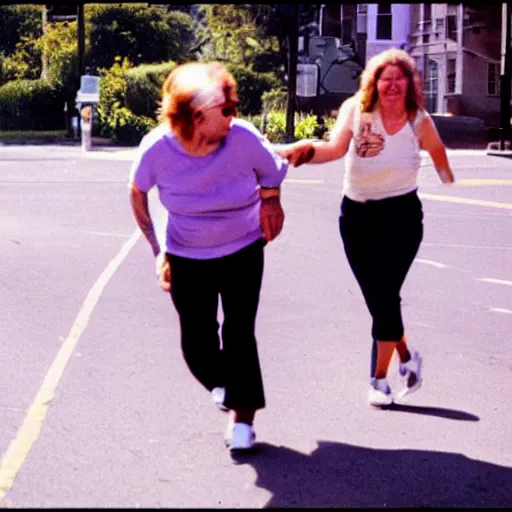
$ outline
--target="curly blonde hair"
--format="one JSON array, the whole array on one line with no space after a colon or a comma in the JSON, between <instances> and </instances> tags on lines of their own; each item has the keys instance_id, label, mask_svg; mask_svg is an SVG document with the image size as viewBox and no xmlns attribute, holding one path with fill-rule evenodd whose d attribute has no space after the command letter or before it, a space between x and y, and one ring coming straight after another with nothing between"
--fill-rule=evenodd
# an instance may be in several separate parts
<instances>
[{"instance_id":1,"label":"curly blonde hair","mask_svg":"<svg viewBox=\"0 0 512 512\"><path fill-rule=\"evenodd\" d=\"M233 76L223 64L215 61L210 63L198 62L190 62L179 65L167 77L162 86L162 99L159 114L160 121L168 122L173 130L189 141L192 137L194 128L193 115L211 99L213 94L219 97L219 104L223 102L237 104L238 102L236 81Z\"/></svg>"},{"instance_id":2,"label":"curly blonde hair","mask_svg":"<svg viewBox=\"0 0 512 512\"><path fill-rule=\"evenodd\" d=\"M361 76L360 86L355 96L359 103L361 112L373 112L378 99L377 82L383 71L388 65L395 65L400 67L404 75L408 80L408 86L406 96L406 109L410 118L414 117L419 109L424 109L423 87L422 89L421 79L414 60L406 51L395 48L391 48L380 53L372 57L368 62Z\"/></svg>"}]
</instances>

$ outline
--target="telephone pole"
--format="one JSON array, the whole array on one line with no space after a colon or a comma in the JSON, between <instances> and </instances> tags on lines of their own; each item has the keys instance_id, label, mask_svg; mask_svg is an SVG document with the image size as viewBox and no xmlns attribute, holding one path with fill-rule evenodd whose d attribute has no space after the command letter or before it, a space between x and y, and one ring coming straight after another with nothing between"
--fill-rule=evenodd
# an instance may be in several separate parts
<instances>
[{"instance_id":1,"label":"telephone pole","mask_svg":"<svg viewBox=\"0 0 512 512\"><path fill-rule=\"evenodd\" d=\"M286 133L285 142L289 143L295 141L294 132L294 121L296 101L296 83L297 71L298 49L299 19L299 4L295 3L289 6L291 16L289 21L288 50L288 92L286 118Z\"/></svg>"},{"instance_id":2,"label":"telephone pole","mask_svg":"<svg viewBox=\"0 0 512 512\"><path fill-rule=\"evenodd\" d=\"M503 2L502 7L501 61L500 82L500 151L505 150L505 141L510 141L510 124L511 76L511 50L510 46L511 42L511 6L509 2Z\"/></svg>"}]
</instances>

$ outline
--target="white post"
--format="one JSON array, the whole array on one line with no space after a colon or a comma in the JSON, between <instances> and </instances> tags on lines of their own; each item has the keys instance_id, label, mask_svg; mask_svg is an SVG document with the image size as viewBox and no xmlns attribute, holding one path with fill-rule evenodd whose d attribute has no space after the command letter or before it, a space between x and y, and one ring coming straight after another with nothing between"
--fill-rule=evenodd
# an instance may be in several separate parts
<instances>
[{"instance_id":1,"label":"white post","mask_svg":"<svg viewBox=\"0 0 512 512\"><path fill-rule=\"evenodd\" d=\"M81 143L83 151L90 151L92 144L92 107L89 105L87 105L82 108L80 113L81 121Z\"/></svg>"}]
</instances>

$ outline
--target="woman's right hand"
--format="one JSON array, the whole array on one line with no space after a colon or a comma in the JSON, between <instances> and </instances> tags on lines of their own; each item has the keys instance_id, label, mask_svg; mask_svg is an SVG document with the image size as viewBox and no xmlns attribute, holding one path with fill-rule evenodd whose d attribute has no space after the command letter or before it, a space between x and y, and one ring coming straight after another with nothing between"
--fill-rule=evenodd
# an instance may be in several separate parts
<instances>
[{"instance_id":1,"label":"woman's right hand","mask_svg":"<svg viewBox=\"0 0 512 512\"><path fill-rule=\"evenodd\" d=\"M156 262L155 269L157 276L159 284L162 290L166 292L170 292L171 288L171 271L170 264L168 260L165 252L160 252L156 258Z\"/></svg>"},{"instance_id":2,"label":"woman's right hand","mask_svg":"<svg viewBox=\"0 0 512 512\"><path fill-rule=\"evenodd\" d=\"M288 160L290 164L296 167L309 162L315 156L315 147L311 141L298 141L300 142L275 147L275 152L280 156Z\"/></svg>"}]
</instances>

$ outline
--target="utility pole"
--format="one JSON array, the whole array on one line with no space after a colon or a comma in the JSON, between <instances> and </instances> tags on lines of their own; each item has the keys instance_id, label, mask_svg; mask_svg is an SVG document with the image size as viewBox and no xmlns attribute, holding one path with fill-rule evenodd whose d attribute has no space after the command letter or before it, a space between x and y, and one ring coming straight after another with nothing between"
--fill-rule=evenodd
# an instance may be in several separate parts
<instances>
[{"instance_id":1,"label":"utility pole","mask_svg":"<svg viewBox=\"0 0 512 512\"><path fill-rule=\"evenodd\" d=\"M80 1L77 5L77 38L78 48L77 71L78 78L77 79L77 83L80 84L81 77L85 72L85 57L84 59L85 51L85 32L84 9L84 3ZM81 113L79 110L78 114L77 135L80 140L82 134L80 118L81 118Z\"/></svg>"},{"instance_id":2,"label":"utility pole","mask_svg":"<svg viewBox=\"0 0 512 512\"><path fill-rule=\"evenodd\" d=\"M296 84L297 72L298 50L299 18L299 4L293 3L290 7L289 31L288 40L288 92L286 118L286 134L285 141L288 143L295 141L294 132L294 122L296 99Z\"/></svg>"},{"instance_id":3,"label":"utility pole","mask_svg":"<svg viewBox=\"0 0 512 512\"><path fill-rule=\"evenodd\" d=\"M77 22L78 44L78 77L82 76L85 72L84 60L85 48L85 33L84 10L84 2L79 2L77 5Z\"/></svg>"},{"instance_id":4,"label":"utility pole","mask_svg":"<svg viewBox=\"0 0 512 512\"><path fill-rule=\"evenodd\" d=\"M502 5L502 26L501 59L500 84L500 149L502 152L505 148L505 141L510 141L510 124L511 76L511 50L510 46L511 42L511 6L509 2L504 2Z\"/></svg>"}]
</instances>

